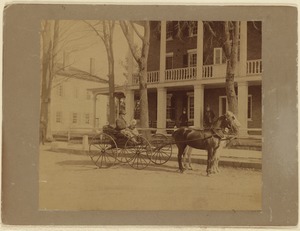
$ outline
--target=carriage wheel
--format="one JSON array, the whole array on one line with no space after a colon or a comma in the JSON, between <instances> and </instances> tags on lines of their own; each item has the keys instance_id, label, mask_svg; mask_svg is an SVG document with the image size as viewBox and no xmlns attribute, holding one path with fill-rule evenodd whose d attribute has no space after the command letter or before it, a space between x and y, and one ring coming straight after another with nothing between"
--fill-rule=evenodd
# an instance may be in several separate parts
<instances>
[{"instance_id":1,"label":"carriage wheel","mask_svg":"<svg viewBox=\"0 0 300 231\"><path fill-rule=\"evenodd\" d=\"M149 142L144 137L140 136L138 137L131 137L131 138L127 140L124 151L126 159L129 165L134 168L140 170L146 168L149 164L152 151L151 150L151 146Z\"/></svg>"},{"instance_id":2,"label":"carriage wheel","mask_svg":"<svg viewBox=\"0 0 300 231\"><path fill-rule=\"evenodd\" d=\"M172 145L167 136L163 135L164 134L156 133L158 134L154 134L151 138L151 145L153 146L152 150L151 161L152 162L158 165L161 165L165 163L171 158L172 154Z\"/></svg>"},{"instance_id":3,"label":"carriage wheel","mask_svg":"<svg viewBox=\"0 0 300 231\"><path fill-rule=\"evenodd\" d=\"M101 133L95 136L94 136L90 143L89 150L89 155L94 164L100 168L107 168L112 166L115 164L117 157L117 146L113 138L105 133Z\"/></svg>"},{"instance_id":4,"label":"carriage wheel","mask_svg":"<svg viewBox=\"0 0 300 231\"><path fill-rule=\"evenodd\" d=\"M118 148L117 150L118 154L117 157L117 161L119 161L121 163L128 163L128 159L126 157L127 154L125 149L123 148Z\"/></svg>"}]
</instances>

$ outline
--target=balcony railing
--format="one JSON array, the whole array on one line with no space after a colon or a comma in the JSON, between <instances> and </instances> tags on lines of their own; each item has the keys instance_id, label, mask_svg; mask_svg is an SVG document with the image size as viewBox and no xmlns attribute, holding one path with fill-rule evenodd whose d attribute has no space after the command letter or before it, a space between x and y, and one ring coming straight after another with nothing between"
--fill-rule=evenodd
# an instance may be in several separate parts
<instances>
[{"instance_id":1,"label":"balcony railing","mask_svg":"<svg viewBox=\"0 0 300 231\"><path fill-rule=\"evenodd\" d=\"M247 72L246 70L247 75L254 75L261 74L262 72L262 60L249 60L251 61L247 61Z\"/></svg>"},{"instance_id":2,"label":"balcony railing","mask_svg":"<svg viewBox=\"0 0 300 231\"><path fill-rule=\"evenodd\" d=\"M195 67L189 67L185 68L169 69L165 71L165 80L168 81L188 80L195 79L197 74L197 68Z\"/></svg>"},{"instance_id":3,"label":"balcony railing","mask_svg":"<svg viewBox=\"0 0 300 231\"><path fill-rule=\"evenodd\" d=\"M147 83L158 83L159 81L159 71L150 71L152 72L148 72L147 75Z\"/></svg>"},{"instance_id":4,"label":"balcony railing","mask_svg":"<svg viewBox=\"0 0 300 231\"><path fill-rule=\"evenodd\" d=\"M202 77L205 78L209 78L213 77L213 65L205 65L203 66L203 70Z\"/></svg>"},{"instance_id":5,"label":"balcony railing","mask_svg":"<svg viewBox=\"0 0 300 231\"><path fill-rule=\"evenodd\" d=\"M152 72L148 72L147 75L147 83L158 83L159 81L159 71L150 71ZM134 74L133 77L132 82L133 80L132 84L134 85L138 85L139 83L139 78L138 74Z\"/></svg>"},{"instance_id":6,"label":"balcony railing","mask_svg":"<svg viewBox=\"0 0 300 231\"><path fill-rule=\"evenodd\" d=\"M169 69L165 71L165 77L164 81L168 82L177 81L192 80L196 79L197 75L197 67L187 67L184 68ZM221 78L226 76L226 64L220 64L218 65L204 65L202 71L202 78L206 79L211 78ZM262 72L262 60L251 60L247 61L247 67L246 72L248 76L255 75L260 75ZM152 71L147 73L147 83L151 84L154 83L158 83L161 81L159 71ZM133 85L137 85L139 82L138 76L134 74L133 79ZM236 75L238 75L239 68L236 68Z\"/></svg>"}]
</instances>

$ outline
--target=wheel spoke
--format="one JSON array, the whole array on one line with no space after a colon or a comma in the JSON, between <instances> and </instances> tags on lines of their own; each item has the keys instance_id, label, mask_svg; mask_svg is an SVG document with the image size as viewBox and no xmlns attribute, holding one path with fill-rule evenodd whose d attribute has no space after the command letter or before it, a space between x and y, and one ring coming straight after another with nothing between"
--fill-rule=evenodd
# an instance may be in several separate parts
<instances>
[{"instance_id":1,"label":"wheel spoke","mask_svg":"<svg viewBox=\"0 0 300 231\"><path fill-rule=\"evenodd\" d=\"M92 160L96 166L97 165L100 168L106 168L112 166L115 162L117 157L117 153L115 149L112 147L117 147L116 143L115 142L112 137L104 133L101 134L96 136L92 139L92 140L90 144L89 151L89 155Z\"/></svg>"}]
</instances>

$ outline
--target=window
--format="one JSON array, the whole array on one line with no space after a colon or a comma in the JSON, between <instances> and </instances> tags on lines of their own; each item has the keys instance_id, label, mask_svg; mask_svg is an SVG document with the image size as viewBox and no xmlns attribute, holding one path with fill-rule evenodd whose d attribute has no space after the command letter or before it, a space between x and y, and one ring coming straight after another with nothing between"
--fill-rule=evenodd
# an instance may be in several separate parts
<instances>
[{"instance_id":1,"label":"window","mask_svg":"<svg viewBox=\"0 0 300 231\"><path fill-rule=\"evenodd\" d=\"M188 110L187 108L188 118L189 120L193 120L194 118L194 94L192 93L188 93Z\"/></svg>"},{"instance_id":2,"label":"window","mask_svg":"<svg viewBox=\"0 0 300 231\"><path fill-rule=\"evenodd\" d=\"M248 120L252 120L252 95L248 95Z\"/></svg>"},{"instance_id":3,"label":"window","mask_svg":"<svg viewBox=\"0 0 300 231\"><path fill-rule=\"evenodd\" d=\"M225 114L228 108L228 106L227 97L225 96L220 96L219 99L219 116L221 116Z\"/></svg>"},{"instance_id":4,"label":"window","mask_svg":"<svg viewBox=\"0 0 300 231\"><path fill-rule=\"evenodd\" d=\"M197 36L197 23L198 22L194 21L192 22L191 23L191 24L189 28L189 36L192 37Z\"/></svg>"},{"instance_id":5,"label":"window","mask_svg":"<svg viewBox=\"0 0 300 231\"><path fill-rule=\"evenodd\" d=\"M56 114L56 123L62 123L62 112L61 111L57 111Z\"/></svg>"},{"instance_id":6,"label":"window","mask_svg":"<svg viewBox=\"0 0 300 231\"><path fill-rule=\"evenodd\" d=\"M188 50L188 67L196 67L197 63L197 53L196 49L192 49L194 50Z\"/></svg>"},{"instance_id":7,"label":"window","mask_svg":"<svg viewBox=\"0 0 300 231\"><path fill-rule=\"evenodd\" d=\"M63 85L61 84L59 84L57 88L57 95L61 97L63 96Z\"/></svg>"},{"instance_id":8,"label":"window","mask_svg":"<svg viewBox=\"0 0 300 231\"><path fill-rule=\"evenodd\" d=\"M222 57L223 59L222 54L222 48L214 48L214 65L218 64L222 64Z\"/></svg>"},{"instance_id":9,"label":"window","mask_svg":"<svg viewBox=\"0 0 300 231\"><path fill-rule=\"evenodd\" d=\"M72 113L72 123L74 124L78 123L78 114L76 113Z\"/></svg>"},{"instance_id":10,"label":"window","mask_svg":"<svg viewBox=\"0 0 300 231\"><path fill-rule=\"evenodd\" d=\"M225 96L220 96L219 99L219 116L223 115L224 114L225 114L228 109L228 104L227 97ZM252 95L248 95L248 100L247 104L248 102L247 109L247 116L248 120L252 120Z\"/></svg>"},{"instance_id":11,"label":"window","mask_svg":"<svg viewBox=\"0 0 300 231\"><path fill-rule=\"evenodd\" d=\"M173 115L172 100L172 94L167 94L167 112L166 119L170 119L169 120L173 119Z\"/></svg>"},{"instance_id":12,"label":"window","mask_svg":"<svg viewBox=\"0 0 300 231\"><path fill-rule=\"evenodd\" d=\"M77 98L79 97L79 89L76 87L74 90L74 97Z\"/></svg>"},{"instance_id":13,"label":"window","mask_svg":"<svg viewBox=\"0 0 300 231\"><path fill-rule=\"evenodd\" d=\"M166 29L166 40L172 40L173 38L173 23L174 22L171 21L167 22Z\"/></svg>"},{"instance_id":14,"label":"window","mask_svg":"<svg viewBox=\"0 0 300 231\"><path fill-rule=\"evenodd\" d=\"M85 116L85 124L90 124L90 114L86 113Z\"/></svg>"},{"instance_id":15,"label":"window","mask_svg":"<svg viewBox=\"0 0 300 231\"><path fill-rule=\"evenodd\" d=\"M166 69L173 69L173 53L167 53L166 56Z\"/></svg>"}]
</instances>

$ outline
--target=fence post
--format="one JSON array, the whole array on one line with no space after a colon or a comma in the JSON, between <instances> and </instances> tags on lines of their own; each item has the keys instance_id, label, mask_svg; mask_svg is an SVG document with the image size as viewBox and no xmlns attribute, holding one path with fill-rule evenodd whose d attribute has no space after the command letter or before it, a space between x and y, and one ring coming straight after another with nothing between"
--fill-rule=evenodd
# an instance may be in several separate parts
<instances>
[{"instance_id":1,"label":"fence post","mask_svg":"<svg viewBox=\"0 0 300 231\"><path fill-rule=\"evenodd\" d=\"M87 151L89 148L88 135L83 135L82 146L83 150Z\"/></svg>"}]
</instances>

